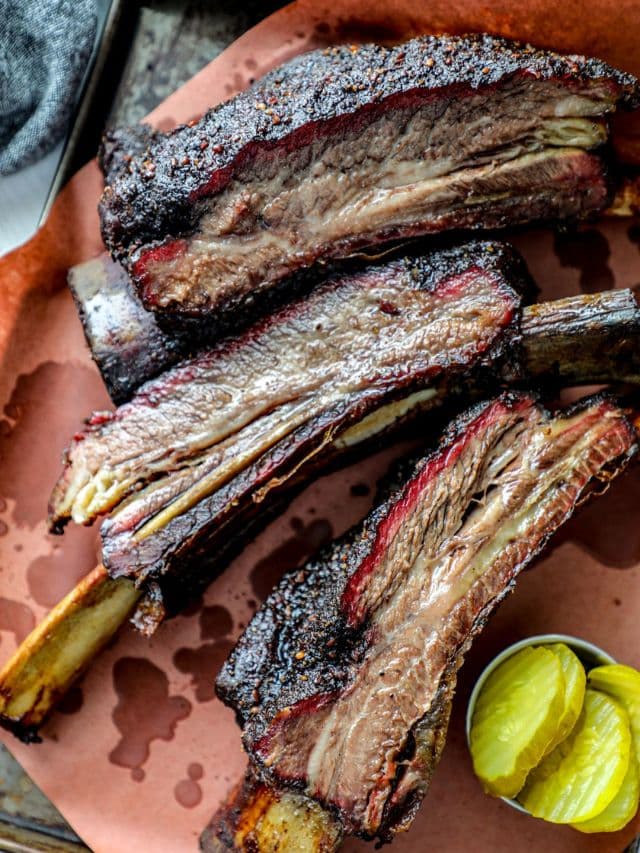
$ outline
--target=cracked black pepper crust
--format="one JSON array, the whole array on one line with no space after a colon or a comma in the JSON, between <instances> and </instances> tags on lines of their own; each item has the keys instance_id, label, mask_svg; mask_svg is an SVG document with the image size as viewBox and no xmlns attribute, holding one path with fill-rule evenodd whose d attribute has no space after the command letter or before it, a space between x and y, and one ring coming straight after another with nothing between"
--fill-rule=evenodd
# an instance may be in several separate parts
<instances>
[{"instance_id":1,"label":"cracked black pepper crust","mask_svg":"<svg viewBox=\"0 0 640 853\"><path fill-rule=\"evenodd\" d=\"M100 157L107 184L99 207L103 237L113 255L123 260L139 246L168 236L192 232L204 208L203 199L221 189L233 176L234 170L254 153L257 148L286 144L287 137L317 134L319 125L371 108L397 96L452 87L479 89L494 86L518 74L534 78L583 81L605 79L610 82L616 102L631 108L640 102L638 80L596 59L558 54L490 35L423 37L390 48L373 44L334 47L301 55L266 75L244 93L208 111L201 120L178 128L166 134L139 128L117 130L106 135Z\"/></svg>"}]
</instances>

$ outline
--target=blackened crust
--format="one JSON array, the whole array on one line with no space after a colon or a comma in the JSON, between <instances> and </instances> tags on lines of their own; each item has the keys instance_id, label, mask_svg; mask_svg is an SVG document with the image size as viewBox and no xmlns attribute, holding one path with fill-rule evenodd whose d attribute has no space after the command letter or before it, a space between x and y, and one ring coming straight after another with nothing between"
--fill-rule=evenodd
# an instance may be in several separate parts
<instances>
[{"instance_id":1,"label":"blackened crust","mask_svg":"<svg viewBox=\"0 0 640 853\"><path fill-rule=\"evenodd\" d=\"M218 676L217 692L235 711L244 730L244 742L255 765L266 781L275 777L272 764L263 762L262 744L269 740L273 720L311 713L344 692L351 674L364 659L370 639L368 623L352 628L343 610L345 588L371 552L379 521L387 516L391 508L402 503L413 480L429 462L433 454L400 469L382 497L382 502L361 526L356 527L298 571L286 575L251 622ZM518 573L542 551L558 523L546 527L543 535L520 552L517 561L490 588L491 594L474 613L468 631L446 649L446 666L428 713L407 733L406 748L398 758L398 770L392 794L387 799L382 817L372 835L389 841L397 831L408 828L427 789L444 744L456 674L471 643L499 603L512 590ZM596 456L590 480L586 480L577 501L563 509L562 523L590 492L590 487L620 472L637 451L637 439L632 426L610 399L603 395L587 399L564 413L567 417L593 408L604 426L610 414L615 416L616 452L604 468ZM536 405L530 397L508 394L492 404L481 404L454 422L442 439L436 452L447 454L450 447L475 422L493 409L496 416ZM371 837L340 807L341 817L348 831ZM289 777L284 784L306 791L304 777ZM304 647L304 678L300 673L296 650ZM542 423L551 416L538 407ZM410 777L407 785L403 781L405 764Z\"/></svg>"},{"instance_id":2,"label":"blackened crust","mask_svg":"<svg viewBox=\"0 0 640 853\"><path fill-rule=\"evenodd\" d=\"M145 310L125 270L110 258L107 252L98 257L69 269L68 282L92 356L100 372L112 402L118 405L130 399L137 388L194 352L194 336L178 330L164 332L153 313Z\"/></svg>"},{"instance_id":3,"label":"blackened crust","mask_svg":"<svg viewBox=\"0 0 640 853\"><path fill-rule=\"evenodd\" d=\"M272 71L243 94L209 111L200 122L163 134L137 128L113 132L106 138L101 159L108 183L100 205L103 238L111 252L122 259L139 246L169 235L189 234L202 214L198 201L218 192L232 179L235 170L259 149L285 145L297 148L316 135L323 124L353 121L354 114L373 109L384 110L400 97L425 97L442 88L482 90L518 75L537 78L582 81L602 79L609 81L614 98L629 107L638 102L638 81L600 61L579 56L565 56L489 35L473 35L460 37L425 36L391 48L375 45L337 47L305 54Z\"/></svg>"}]
</instances>

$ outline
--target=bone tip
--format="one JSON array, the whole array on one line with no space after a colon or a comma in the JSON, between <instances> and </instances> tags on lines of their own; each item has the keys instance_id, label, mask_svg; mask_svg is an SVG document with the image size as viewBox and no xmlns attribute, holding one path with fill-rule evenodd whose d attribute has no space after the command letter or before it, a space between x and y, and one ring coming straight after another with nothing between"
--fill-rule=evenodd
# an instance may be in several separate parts
<instances>
[{"instance_id":1,"label":"bone tip","mask_svg":"<svg viewBox=\"0 0 640 853\"><path fill-rule=\"evenodd\" d=\"M38 727L31 724L26 724L20 719L13 718L1 713L0 714L0 727L9 732L24 744L41 743L42 739L38 732Z\"/></svg>"}]
</instances>

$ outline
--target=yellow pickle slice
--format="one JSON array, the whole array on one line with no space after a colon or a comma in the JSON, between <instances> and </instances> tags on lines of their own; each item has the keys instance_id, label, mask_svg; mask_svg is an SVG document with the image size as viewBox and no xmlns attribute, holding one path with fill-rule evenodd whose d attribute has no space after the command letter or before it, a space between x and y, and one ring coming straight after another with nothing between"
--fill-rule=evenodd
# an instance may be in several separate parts
<instances>
[{"instance_id":1,"label":"yellow pickle slice","mask_svg":"<svg viewBox=\"0 0 640 853\"><path fill-rule=\"evenodd\" d=\"M640 798L640 773L634 747L632 743L628 769L618 793L604 810L589 820L579 823L572 824L573 828L585 833L608 832L614 832L621 829L632 820L638 809Z\"/></svg>"},{"instance_id":2,"label":"yellow pickle slice","mask_svg":"<svg viewBox=\"0 0 640 853\"><path fill-rule=\"evenodd\" d=\"M532 815L554 823L578 823L589 820L604 811L619 791L627 773L631 752L631 738L628 714L620 704L608 696L587 688L582 712L571 734L554 749L531 773L518 799Z\"/></svg>"},{"instance_id":3,"label":"yellow pickle slice","mask_svg":"<svg viewBox=\"0 0 640 853\"><path fill-rule=\"evenodd\" d=\"M588 678L590 686L609 695L621 703L628 714L637 757L640 757L640 672L627 665L619 664L602 665L590 670Z\"/></svg>"},{"instance_id":4,"label":"yellow pickle slice","mask_svg":"<svg viewBox=\"0 0 640 853\"><path fill-rule=\"evenodd\" d=\"M558 731L558 723L563 714L565 706L565 681L559 657L543 647L526 647L508 658L489 675L478 697L473 715L470 733L470 748L475 772L487 792L497 796L514 797L522 787L529 772L543 757Z\"/></svg>"},{"instance_id":5,"label":"yellow pickle slice","mask_svg":"<svg viewBox=\"0 0 640 853\"><path fill-rule=\"evenodd\" d=\"M577 655L564 643L555 643L544 647L556 655L560 661L565 681L564 710L558 722L558 732L548 748L549 752L568 736L579 718L584 699L586 683L586 675L584 667Z\"/></svg>"}]
</instances>

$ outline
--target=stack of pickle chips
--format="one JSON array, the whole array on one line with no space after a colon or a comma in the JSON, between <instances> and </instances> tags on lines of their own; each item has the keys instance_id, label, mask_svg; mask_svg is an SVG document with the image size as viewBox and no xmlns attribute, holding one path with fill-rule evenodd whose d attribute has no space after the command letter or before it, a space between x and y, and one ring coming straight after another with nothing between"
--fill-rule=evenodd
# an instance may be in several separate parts
<instances>
[{"instance_id":1,"label":"stack of pickle chips","mask_svg":"<svg viewBox=\"0 0 640 853\"><path fill-rule=\"evenodd\" d=\"M515 800L532 815L554 823L567 824L583 832L614 832L625 826L637 813L640 796L640 672L621 663L598 666L587 671L577 655L564 643L521 648L490 673L477 699L470 731L470 746L475 771L487 793Z\"/></svg>"}]
</instances>

